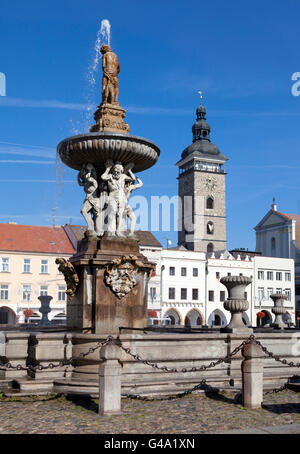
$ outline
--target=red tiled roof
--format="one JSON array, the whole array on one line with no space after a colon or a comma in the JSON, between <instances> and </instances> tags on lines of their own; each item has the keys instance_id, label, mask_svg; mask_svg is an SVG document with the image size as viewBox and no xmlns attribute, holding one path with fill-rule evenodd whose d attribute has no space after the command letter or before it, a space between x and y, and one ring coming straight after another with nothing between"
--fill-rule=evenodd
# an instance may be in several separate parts
<instances>
[{"instance_id":1,"label":"red tiled roof","mask_svg":"<svg viewBox=\"0 0 300 454\"><path fill-rule=\"evenodd\" d=\"M12 224L0 224L0 250L3 251L38 252L60 254L72 254L75 252L69 239L62 227L49 227Z\"/></svg>"}]
</instances>

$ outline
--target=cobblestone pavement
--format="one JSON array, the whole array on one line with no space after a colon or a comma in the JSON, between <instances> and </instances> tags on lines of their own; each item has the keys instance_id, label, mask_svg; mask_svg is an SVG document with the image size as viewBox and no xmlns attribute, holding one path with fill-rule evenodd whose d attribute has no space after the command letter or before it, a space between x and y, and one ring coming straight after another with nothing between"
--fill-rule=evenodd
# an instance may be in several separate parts
<instances>
[{"instance_id":1,"label":"cobblestone pavement","mask_svg":"<svg viewBox=\"0 0 300 454\"><path fill-rule=\"evenodd\" d=\"M300 423L300 394L289 390L285 390L279 393L275 393L265 396L263 408L255 410L246 409L234 403L232 393L204 394L191 395L178 400L157 402L146 402L126 399L122 399L122 414L118 416L98 416L97 411L97 399L73 399L55 396L12 398L0 397L0 434L149 434L195 434L236 429L259 428L263 426L275 426L296 423Z\"/></svg>"}]
</instances>

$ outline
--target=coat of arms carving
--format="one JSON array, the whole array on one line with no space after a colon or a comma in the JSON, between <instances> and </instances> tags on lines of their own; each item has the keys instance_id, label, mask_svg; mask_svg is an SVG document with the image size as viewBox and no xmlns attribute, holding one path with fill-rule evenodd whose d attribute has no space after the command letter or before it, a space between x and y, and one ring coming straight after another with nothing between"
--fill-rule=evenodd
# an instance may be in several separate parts
<instances>
[{"instance_id":1,"label":"coat of arms carving","mask_svg":"<svg viewBox=\"0 0 300 454\"><path fill-rule=\"evenodd\" d=\"M107 265L104 277L106 283L116 295L120 299L128 294L138 282L138 278L137 274L138 270L138 266L137 264L138 258L132 255L124 256L118 259L112 260L114 261Z\"/></svg>"}]
</instances>

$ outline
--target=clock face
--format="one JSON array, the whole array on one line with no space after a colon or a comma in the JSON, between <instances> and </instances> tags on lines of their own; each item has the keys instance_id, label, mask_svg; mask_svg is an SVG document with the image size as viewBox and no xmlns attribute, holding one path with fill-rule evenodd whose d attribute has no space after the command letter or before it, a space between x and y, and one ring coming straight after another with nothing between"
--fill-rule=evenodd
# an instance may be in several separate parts
<instances>
[{"instance_id":1,"label":"clock face","mask_svg":"<svg viewBox=\"0 0 300 454\"><path fill-rule=\"evenodd\" d=\"M216 187L217 183L217 181L215 177L209 176L208 178L207 176L206 182L206 186L209 191L213 191Z\"/></svg>"}]
</instances>

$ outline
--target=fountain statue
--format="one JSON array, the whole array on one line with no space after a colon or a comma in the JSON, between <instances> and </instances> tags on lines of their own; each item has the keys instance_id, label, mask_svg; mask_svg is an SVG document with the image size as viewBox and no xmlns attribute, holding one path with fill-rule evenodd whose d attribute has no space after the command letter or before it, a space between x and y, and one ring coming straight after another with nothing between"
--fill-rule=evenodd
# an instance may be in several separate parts
<instances>
[{"instance_id":1,"label":"fountain statue","mask_svg":"<svg viewBox=\"0 0 300 454\"><path fill-rule=\"evenodd\" d=\"M147 324L147 307L146 300L148 280L154 267L140 252L138 242L134 233L137 218L129 204L130 194L144 184L135 174L153 166L161 153L157 145L146 139L129 134L130 126L124 121L125 111L119 103L119 79L120 65L118 57L106 43L100 50L102 57L102 100L94 115L95 122L89 132L64 139L59 144L57 149L62 162L78 172L78 184L83 187L85 195L81 211L87 225L85 236L78 244L77 251L61 268L70 287L70 277L67 271L72 268L72 273L78 277L78 282L74 283L74 291L68 295L67 310L67 324L69 328L83 330L92 333L119 333L119 327L144 328ZM127 217L129 222L129 232L126 228ZM61 258L56 262L61 264Z\"/></svg>"}]
</instances>

